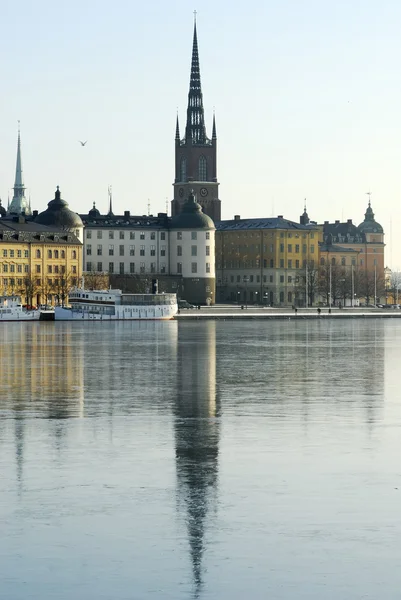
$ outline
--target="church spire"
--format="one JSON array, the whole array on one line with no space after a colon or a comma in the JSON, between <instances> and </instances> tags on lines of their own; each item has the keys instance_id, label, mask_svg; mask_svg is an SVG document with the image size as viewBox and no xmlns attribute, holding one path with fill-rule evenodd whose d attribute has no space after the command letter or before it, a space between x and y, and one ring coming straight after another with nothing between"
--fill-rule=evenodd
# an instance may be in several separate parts
<instances>
[{"instance_id":1,"label":"church spire","mask_svg":"<svg viewBox=\"0 0 401 600\"><path fill-rule=\"evenodd\" d=\"M21 157L21 152L20 129L20 125L18 121L18 133L17 150L16 173L15 177L14 192L16 188L21 188L25 190L23 182L22 166Z\"/></svg>"},{"instance_id":2,"label":"church spire","mask_svg":"<svg viewBox=\"0 0 401 600\"><path fill-rule=\"evenodd\" d=\"M212 139L216 140L217 139L216 130L215 114L213 111L213 122L212 135Z\"/></svg>"},{"instance_id":3,"label":"church spire","mask_svg":"<svg viewBox=\"0 0 401 600\"><path fill-rule=\"evenodd\" d=\"M31 214L28 201L25 197L25 188L23 180L23 176L21 154L20 122L18 120L18 132L17 151L16 168L14 188L14 194L9 209L9 213L18 214Z\"/></svg>"},{"instance_id":4,"label":"church spire","mask_svg":"<svg viewBox=\"0 0 401 600\"><path fill-rule=\"evenodd\" d=\"M204 119L203 96L202 96L200 72L197 36L196 19L195 17L194 27L190 83L188 98L187 119L185 137L187 143L192 141L192 144L203 144L207 141Z\"/></svg>"},{"instance_id":5,"label":"church spire","mask_svg":"<svg viewBox=\"0 0 401 600\"><path fill-rule=\"evenodd\" d=\"M180 140L179 122L178 113L178 112L177 111L176 126L176 131L175 138L176 140Z\"/></svg>"},{"instance_id":6,"label":"church spire","mask_svg":"<svg viewBox=\"0 0 401 600\"><path fill-rule=\"evenodd\" d=\"M111 216L115 216L113 215L112 204L112 186L109 186L108 190L109 200L109 208L108 215Z\"/></svg>"}]
</instances>

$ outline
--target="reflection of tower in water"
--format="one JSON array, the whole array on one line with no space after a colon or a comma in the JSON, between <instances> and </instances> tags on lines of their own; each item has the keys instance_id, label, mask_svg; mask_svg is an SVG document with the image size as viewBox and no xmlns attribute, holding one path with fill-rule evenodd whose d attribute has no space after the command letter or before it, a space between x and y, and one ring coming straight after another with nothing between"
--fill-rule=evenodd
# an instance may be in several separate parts
<instances>
[{"instance_id":1,"label":"reflection of tower in water","mask_svg":"<svg viewBox=\"0 0 401 600\"><path fill-rule=\"evenodd\" d=\"M207 322L200 327L196 324L180 324L178 334L177 387L177 395L175 413L175 438L177 483L179 508L185 518L189 542L194 584L194 597L197 597L202 585L202 560L205 548L205 534L210 510L215 503L216 498L218 471L219 415L219 406L216 396L216 335L214 322Z\"/></svg>"}]
</instances>

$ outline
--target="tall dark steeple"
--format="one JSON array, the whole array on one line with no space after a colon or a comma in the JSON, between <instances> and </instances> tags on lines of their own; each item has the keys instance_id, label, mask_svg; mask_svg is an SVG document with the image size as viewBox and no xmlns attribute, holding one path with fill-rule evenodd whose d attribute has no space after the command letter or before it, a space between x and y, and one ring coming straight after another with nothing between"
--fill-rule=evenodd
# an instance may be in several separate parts
<instances>
[{"instance_id":1,"label":"tall dark steeple","mask_svg":"<svg viewBox=\"0 0 401 600\"><path fill-rule=\"evenodd\" d=\"M185 137L187 143L199 144L204 144L207 139L204 118L203 98L202 94L197 36L196 20L194 26L190 83L188 96L187 119Z\"/></svg>"},{"instance_id":2,"label":"tall dark steeple","mask_svg":"<svg viewBox=\"0 0 401 600\"><path fill-rule=\"evenodd\" d=\"M213 120L212 140L207 137L206 131L200 71L198 43L196 21L195 19L193 35L192 53L186 124L184 138L180 139L178 120L178 114L177 119L175 141L175 166L174 199L172 203L172 216L180 213L185 202L193 189L198 203L202 206L203 212L209 216L215 221L221 221L221 203L218 197L217 164L217 142L215 116Z\"/></svg>"}]
</instances>

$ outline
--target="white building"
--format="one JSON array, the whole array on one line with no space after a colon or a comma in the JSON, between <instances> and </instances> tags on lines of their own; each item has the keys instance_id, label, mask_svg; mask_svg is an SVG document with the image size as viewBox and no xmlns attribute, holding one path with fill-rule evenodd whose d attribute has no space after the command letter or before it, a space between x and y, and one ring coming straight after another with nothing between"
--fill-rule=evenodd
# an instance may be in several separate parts
<instances>
[{"instance_id":1,"label":"white building","mask_svg":"<svg viewBox=\"0 0 401 600\"><path fill-rule=\"evenodd\" d=\"M215 299L215 228L212 219L204 214L192 194L184 206L183 212L172 218L163 213L153 216L132 216L128 210L122 215L113 215L111 204L107 215L101 215L94 205L87 215L80 215L84 225L84 243L83 268L84 272L103 272L116 277L123 276L126 283L130 277L152 277L170 281L170 289L179 291L180 297L197 304L213 303Z\"/></svg>"}]
</instances>

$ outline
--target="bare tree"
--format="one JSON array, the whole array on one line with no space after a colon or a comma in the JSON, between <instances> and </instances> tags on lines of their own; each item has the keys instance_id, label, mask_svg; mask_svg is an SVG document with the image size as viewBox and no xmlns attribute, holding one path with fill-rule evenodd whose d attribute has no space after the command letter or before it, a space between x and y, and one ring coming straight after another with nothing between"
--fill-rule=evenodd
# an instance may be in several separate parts
<instances>
[{"instance_id":1,"label":"bare tree","mask_svg":"<svg viewBox=\"0 0 401 600\"><path fill-rule=\"evenodd\" d=\"M69 294L73 288L77 286L79 282L78 283L77 275L72 273L62 273L61 276L54 279L53 289L57 300L58 304L64 305L68 299Z\"/></svg>"},{"instance_id":2,"label":"bare tree","mask_svg":"<svg viewBox=\"0 0 401 600\"><path fill-rule=\"evenodd\" d=\"M384 279L373 271L366 271L360 271L359 276L359 295L364 298L366 305L371 304L371 299L375 305L377 301L384 293Z\"/></svg>"},{"instance_id":3,"label":"bare tree","mask_svg":"<svg viewBox=\"0 0 401 600\"><path fill-rule=\"evenodd\" d=\"M401 297L401 291L400 293L401 285L401 272L397 270L391 272L391 275L388 284L386 288L386 298L388 293L390 293L390 297L392 301L392 304L398 303L398 302Z\"/></svg>"},{"instance_id":4,"label":"bare tree","mask_svg":"<svg viewBox=\"0 0 401 600\"><path fill-rule=\"evenodd\" d=\"M306 306L313 306L314 302L316 301L316 297L319 291L319 272L315 265L314 261L308 261L302 270L303 271L299 271L295 280L298 290L305 295L306 301Z\"/></svg>"},{"instance_id":5,"label":"bare tree","mask_svg":"<svg viewBox=\"0 0 401 600\"><path fill-rule=\"evenodd\" d=\"M108 273L103 272L99 271L91 270L84 273L84 284L86 289L93 290L105 290L109 288L109 282L110 278Z\"/></svg>"},{"instance_id":6,"label":"bare tree","mask_svg":"<svg viewBox=\"0 0 401 600\"><path fill-rule=\"evenodd\" d=\"M23 281L23 295L25 296L26 304L32 306L35 304L34 301L35 296L41 291L41 286L38 282L38 279L31 273L27 273Z\"/></svg>"}]
</instances>

